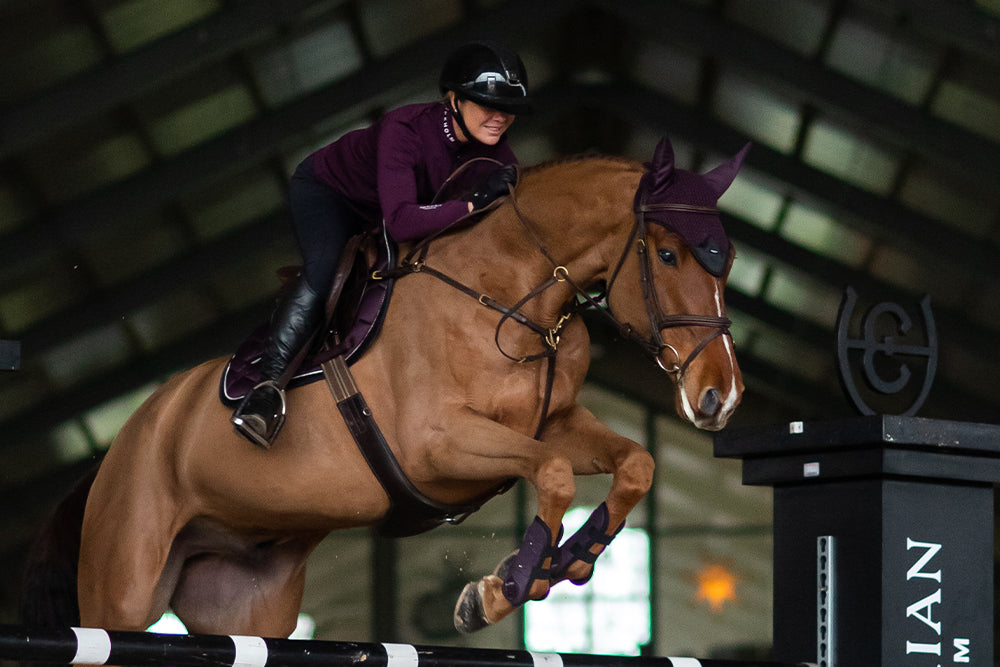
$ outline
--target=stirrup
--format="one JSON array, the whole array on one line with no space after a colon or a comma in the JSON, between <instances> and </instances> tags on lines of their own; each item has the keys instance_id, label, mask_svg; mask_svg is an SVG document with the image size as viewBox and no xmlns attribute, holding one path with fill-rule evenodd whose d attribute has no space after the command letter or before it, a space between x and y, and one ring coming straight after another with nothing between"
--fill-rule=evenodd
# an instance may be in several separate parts
<instances>
[{"instance_id":1,"label":"stirrup","mask_svg":"<svg viewBox=\"0 0 1000 667\"><path fill-rule=\"evenodd\" d=\"M266 449L270 448L282 427L285 421L287 408L285 392L274 380L267 380L256 385L235 410L230 420L238 432L253 443ZM276 392L280 403L280 410L269 415L264 415L254 412L247 411L253 401L256 391L268 389ZM258 402L265 399L257 397Z\"/></svg>"}]
</instances>

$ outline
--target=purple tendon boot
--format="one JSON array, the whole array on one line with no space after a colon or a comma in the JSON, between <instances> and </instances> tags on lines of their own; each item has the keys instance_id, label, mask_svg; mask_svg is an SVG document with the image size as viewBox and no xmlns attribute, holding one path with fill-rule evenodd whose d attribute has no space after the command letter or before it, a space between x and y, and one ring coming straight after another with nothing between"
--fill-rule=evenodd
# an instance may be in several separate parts
<instances>
[{"instance_id":1,"label":"purple tendon boot","mask_svg":"<svg viewBox=\"0 0 1000 667\"><path fill-rule=\"evenodd\" d=\"M497 568L494 574L503 580L502 592L507 600L514 606L519 606L528 601L532 583L537 580L549 581L551 567L557 548L552 545L552 535L550 529L537 515L525 532L519 549L507 557Z\"/></svg>"},{"instance_id":2,"label":"purple tendon boot","mask_svg":"<svg viewBox=\"0 0 1000 667\"><path fill-rule=\"evenodd\" d=\"M537 580L551 581L550 569L558 549L552 545L551 530L538 516L528 527L518 549L510 554L498 565L493 574L503 581L502 594L514 607L522 605L528 600L532 583ZM457 601L453 616L455 628L461 633L471 633L488 626L490 622L486 617L483 600L484 580L467 583ZM560 539L563 532L560 527Z\"/></svg>"},{"instance_id":3,"label":"purple tendon boot","mask_svg":"<svg viewBox=\"0 0 1000 667\"><path fill-rule=\"evenodd\" d=\"M591 548L595 545L601 544L606 548L617 534L623 529L624 523L610 536L606 534L609 520L609 513L606 503L602 502L592 513L585 523L563 544L559 547L553 563L551 576L553 583L569 578L566 573L573 562L580 561L593 565L600 554L593 554ZM582 585L588 582L593 575L593 567L585 578L570 580L574 585Z\"/></svg>"}]
</instances>

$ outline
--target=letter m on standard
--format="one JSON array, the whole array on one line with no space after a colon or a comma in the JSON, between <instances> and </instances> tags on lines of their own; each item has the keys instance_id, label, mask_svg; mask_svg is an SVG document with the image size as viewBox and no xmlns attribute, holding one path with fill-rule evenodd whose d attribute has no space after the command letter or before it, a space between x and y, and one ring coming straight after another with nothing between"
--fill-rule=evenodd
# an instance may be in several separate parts
<instances>
[{"instance_id":1,"label":"letter m on standard","mask_svg":"<svg viewBox=\"0 0 1000 667\"><path fill-rule=\"evenodd\" d=\"M941 582L941 571L928 572L924 571L925 567L940 550L943 545L936 543L919 542L907 537L907 551L916 548L925 550L914 564L907 572L906 579L910 580L914 578L919 578L932 579L939 583Z\"/></svg>"},{"instance_id":2,"label":"letter m on standard","mask_svg":"<svg viewBox=\"0 0 1000 667\"><path fill-rule=\"evenodd\" d=\"M970 663L970 640L966 638L955 638L953 642L956 652L953 659L954 663Z\"/></svg>"}]
</instances>

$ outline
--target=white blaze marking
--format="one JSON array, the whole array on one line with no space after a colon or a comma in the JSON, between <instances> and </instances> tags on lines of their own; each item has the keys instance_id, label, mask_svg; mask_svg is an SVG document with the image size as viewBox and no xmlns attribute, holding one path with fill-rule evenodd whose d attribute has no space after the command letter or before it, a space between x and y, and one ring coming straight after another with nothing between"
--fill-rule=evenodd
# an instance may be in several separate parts
<instances>
[{"instance_id":1,"label":"white blaze marking","mask_svg":"<svg viewBox=\"0 0 1000 667\"><path fill-rule=\"evenodd\" d=\"M731 382L726 396L720 409L715 418L731 414L734 409L739 397L739 393L736 378L736 363L735 352L731 337L723 334L721 338L729 360ZM682 410L686 419L693 424L700 427L696 416L694 407L681 377L677 384L677 390L680 394ZM724 317L721 286L717 280L714 298L716 309L716 316L720 318Z\"/></svg>"},{"instance_id":2,"label":"white blaze marking","mask_svg":"<svg viewBox=\"0 0 1000 667\"><path fill-rule=\"evenodd\" d=\"M731 337L727 335L721 336L729 358L731 382L728 395L723 403L723 407L719 414L724 415L731 413L739 396L736 379L736 365L735 352ZM721 286L717 281L715 298L718 316L723 318L722 291Z\"/></svg>"}]
</instances>

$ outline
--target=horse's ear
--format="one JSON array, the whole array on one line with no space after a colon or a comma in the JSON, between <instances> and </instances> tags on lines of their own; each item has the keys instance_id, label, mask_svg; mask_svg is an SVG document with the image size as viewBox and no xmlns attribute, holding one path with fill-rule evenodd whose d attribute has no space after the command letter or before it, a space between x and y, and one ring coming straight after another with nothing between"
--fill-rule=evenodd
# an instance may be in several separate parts
<instances>
[{"instance_id":1,"label":"horse's ear","mask_svg":"<svg viewBox=\"0 0 1000 667\"><path fill-rule=\"evenodd\" d=\"M726 191L733 181L741 167L743 161L751 146L751 143L747 143L739 152L727 161L704 175L704 177L718 198Z\"/></svg>"},{"instance_id":2,"label":"horse's ear","mask_svg":"<svg viewBox=\"0 0 1000 667\"><path fill-rule=\"evenodd\" d=\"M665 137L660 140L655 149L652 163L649 166L649 170L652 176L652 188L655 192L662 186L667 184L672 177L674 169L674 152L669 138Z\"/></svg>"}]
</instances>

